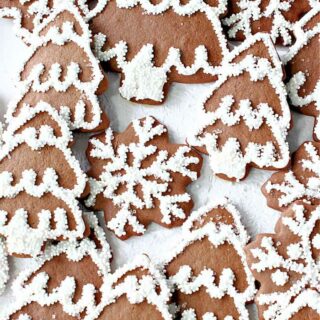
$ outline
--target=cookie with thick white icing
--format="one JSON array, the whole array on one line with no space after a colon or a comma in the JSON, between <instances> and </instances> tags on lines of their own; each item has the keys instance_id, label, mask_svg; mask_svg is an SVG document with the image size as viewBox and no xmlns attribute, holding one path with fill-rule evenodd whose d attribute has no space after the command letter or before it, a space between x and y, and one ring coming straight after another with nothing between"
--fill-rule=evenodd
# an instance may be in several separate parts
<instances>
[{"instance_id":1,"label":"cookie with thick white icing","mask_svg":"<svg viewBox=\"0 0 320 320\"><path fill-rule=\"evenodd\" d=\"M240 215L234 206L227 199L220 201L214 201L192 213L185 223L184 237L176 246L165 261L165 270L173 290L173 299L177 304L180 315L179 319L188 320L229 319L249 319L249 314L246 305L253 299L255 292L255 284L245 258L244 247L248 242L248 236L240 220Z\"/></svg>"},{"instance_id":2,"label":"cookie with thick white icing","mask_svg":"<svg viewBox=\"0 0 320 320\"><path fill-rule=\"evenodd\" d=\"M227 43L222 30L219 18L227 12L227 0L218 0L207 2L203 0L197 1L191 1L185 4L172 0L167 1L163 0L156 3L149 0L136 0L132 1L114 0L99 0L98 4L105 3L105 9L91 21L91 27L95 37L95 49L97 57L106 65L107 69L122 73L120 93L126 99L143 103L159 104L163 102L171 82L200 83L214 81L217 72L215 67L220 65L224 55L228 51Z\"/></svg>"},{"instance_id":3,"label":"cookie with thick white icing","mask_svg":"<svg viewBox=\"0 0 320 320\"><path fill-rule=\"evenodd\" d=\"M87 179L77 159L73 156L70 146L72 138L68 123L48 104L42 102L33 107L24 107L19 116L11 123L3 134L0 152L0 234L4 236L9 254L34 256L40 254L45 243L49 240L72 239L83 237L86 231L86 227L82 217L77 198L83 196L86 190Z\"/></svg>"},{"instance_id":4,"label":"cookie with thick white icing","mask_svg":"<svg viewBox=\"0 0 320 320\"><path fill-rule=\"evenodd\" d=\"M315 124L313 137L315 141L320 141L320 63L318 57L320 50L320 4L312 10L297 23L294 30L297 40L295 44L289 48L288 52L284 57L288 77L287 88L290 103L293 108L301 113L315 118Z\"/></svg>"},{"instance_id":5,"label":"cookie with thick white icing","mask_svg":"<svg viewBox=\"0 0 320 320\"><path fill-rule=\"evenodd\" d=\"M272 175L270 179L262 186L262 191L266 198L269 206L277 210L284 210L296 200L303 200L309 203L316 204L320 204L320 143L312 142L304 142L292 156L291 165L289 169L280 171Z\"/></svg>"},{"instance_id":6,"label":"cookie with thick white icing","mask_svg":"<svg viewBox=\"0 0 320 320\"><path fill-rule=\"evenodd\" d=\"M35 29L30 40L31 52L20 70L17 83L18 93L16 98L10 103L6 116L9 123L14 117L18 116L22 108L26 105L33 107L40 101L44 101L57 109L62 116L69 121L72 130L93 131L98 131L108 127L109 122L105 114L101 111L97 95L105 91L107 84L99 65L91 50L91 33L87 24L77 8L70 2L66 1L56 6L52 11Z\"/></svg>"},{"instance_id":7,"label":"cookie with thick white icing","mask_svg":"<svg viewBox=\"0 0 320 320\"><path fill-rule=\"evenodd\" d=\"M133 235L142 235L145 231L145 227L153 221L166 227L174 227L182 224L192 209L193 203L191 197L186 191L187 185L198 178L202 164L201 156L195 151L186 145L171 144L169 140L167 129L153 117L147 117L143 119L133 121L123 133L113 133L110 128L105 132L92 138L89 142L87 156L92 168L89 172L90 195L86 201L86 205L95 209L104 211L107 225L120 239L125 239Z\"/></svg>"},{"instance_id":8,"label":"cookie with thick white icing","mask_svg":"<svg viewBox=\"0 0 320 320\"><path fill-rule=\"evenodd\" d=\"M255 278L261 284L255 300L258 307L259 319L270 320L284 320L319 319L320 315L320 228L320 207L306 204L300 202L296 202L282 214L275 228L275 233L271 234L259 234L256 239L246 247L247 260Z\"/></svg>"},{"instance_id":9,"label":"cookie with thick white icing","mask_svg":"<svg viewBox=\"0 0 320 320\"><path fill-rule=\"evenodd\" d=\"M314 7L319 6L319 0L231 0L229 3L229 8L228 15L223 21L223 23L226 27L229 38L232 39L241 41L259 32L269 33L273 41L278 44L282 44L286 46L291 45L294 41L293 30L296 22Z\"/></svg>"},{"instance_id":10,"label":"cookie with thick white icing","mask_svg":"<svg viewBox=\"0 0 320 320\"><path fill-rule=\"evenodd\" d=\"M291 124L291 115L287 100L287 94L283 79L282 65L273 44L268 35L260 33L248 39L226 56L221 67L222 72L218 79L210 88L202 108L202 116L188 140L190 144L209 155L210 166L214 174L227 180L238 181L245 178L252 166L262 169L280 169L287 166L290 158L287 137Z\"/></svg>"},{"instance_id":11,"label":"cookie with thick white icing","mask_svg":"<svg viewBox=\"0 0 320 320\"><path fill-rule=\"evenodd\" d=\"M0 295L4 292L6 285L6 284L9 279L9 267L7 250L6 249L5 244L2 238L0 236Z\"/></svg>"},{"instance_id":12,"label":"cookie with thick white icing","mask_svg":"<svg viewBox=\"0 0 320 320\"><path fill-rule=\"evenodd\" d=\"M15 298L14 302L6 306L1 306L0 315L0 319L13 320L30 319L34 320L55 319L59 320L82 319L89 317L101 301L101 289L106 278L110 272L111 251L105 237L105 233L98 223L97 217L92 213L87 213L85 217L89 224L92 231L91 237L78 241L63 241L56 244L49 244L41 257L36 258L33 266L19 274L15 280L12 287Z\"/></svg>"}]
</instances>

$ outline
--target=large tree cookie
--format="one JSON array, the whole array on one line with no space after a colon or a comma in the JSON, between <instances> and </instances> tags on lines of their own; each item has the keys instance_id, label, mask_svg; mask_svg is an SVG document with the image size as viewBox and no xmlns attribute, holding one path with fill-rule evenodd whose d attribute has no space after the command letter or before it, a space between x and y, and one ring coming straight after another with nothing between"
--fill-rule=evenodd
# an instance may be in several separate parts
<instances>
[{"instance_id":1,"label":"large tree cookie","mask_svg":"<svg viewBox=\"0 0 320 320\"><path fill-rule=\"evenodd\" d=\"M226 39L223 34L219 18L226 13L227 1L223 0L206 1L202 0L189 2L185 4L174 0L153 2L149 0L144 1L136 0L132 1L110 0L103 0L106 4L104 10L92 20L91 26L95 37L95 48L97 57L104 62L108 62L108 69L122 74L122 80L120 92L124 98L145 103L160 103L164 100L170 82L204 83L214 80L217 72L215 67L220 65L224 55L228 51Z\"/></svg>"},{"instance_id":2,"label":"large tree cookie","mask_svg":"<svg viewBox=\"0 0 320 320\"><path fill-rule=\"evenodd\" d=\"M130 263L119 269L114 273L108 276L102 287L102 293L101 302L93 313L91 317L85 318L87 320L95 319L100 320L152 320L172 320L173 318L169 311L169 305L171 294L165 277L151 261L147 256L138 256Z\"/></svg>"},{"instance_id":3,"label":"large tree cookie","mask_svg":"<svg viewBox=\"0 0 320 320\"><path fill-rule=\"evenodd\" d=\"M3 134L0 150L0 234L5 237L7 248L10 254L27 255L35 256L41 252L43 246L47 240L71 239L84 236L85 226L77 199L84 194L87 181L86 176L81 169L79 163L73 155L69 147L72 137L68 124L61 118L55 109L51 108L48 104L42 102L32 108L27 107L23 108L18 118L14 119Z\"/></svg>"},{"instance_id":4,"label":"large tree cookie","mask_svg":"<svg viewBox=\"0 0 320 320\"><path fill-rule=\"evenodd\" d=\"M0 312L0 318L3 320L19 320L26 319L34 320L55 319L60 320L83 319L89 317L101 301L102 294L101 289L106 277L110 272L110 263L111 255L110 248L105 238L105 234L103 230L98 224L97 218L91 213L85 216L92 230L92 237L78 241L63 241L55 245L54 244L48 245L43 255L35 260L35 265L27 270L22 272L13 283L13 290L15 297L15 301L6 307L1 307Z\"/></svg>"},{"instance_id":5,"label":"large tree cookie","mask_svg":"<svg viewBox=\"0 0 320 320\"><path fill-rule=\"evenodd\" d=\"M251 166L263 169L274 169L286 167L289 161L289 148L286 140L291 121L290 110L286 98L287 94L282 80L283 76L282 66L275 49L269 37L264 34L257 34L244 42L227 56L222 66L223 71L219 78L212 86L209 92L208 97L203 105L203 114L195 131L189 140L190 144L209 154L211 168L214 174L228 180L240 180L245 178Z\"/></svg>"},{"instance_id":6,"label":"large tree cookie","mask_svg":"<svg viewBox=\"0 0 320 320\"><path fill-rule=\"evenodd\" d=\"M316 204L320 204L320 143L312 142L303 143L292 157L291 167L289 169L278 172L272 175L270 179L262 186L262 191L266 198L269 206L277 210L284 210L296 200L303 200L309 203Z\"/></svg>"},{"instance_id":7,"label":"large tree cookie","mask_svg":"<svg viewBox=\"0 0 320 320\"><path fill-rule=\"evenodd\" d=\"M193 213L185 223L184 238L175 248L173 254L171 253L165 263L165 267L169 281L173 287L175 300L178 305L181 319L186 320L227 319L249 319L249 314L246 305L253 299L255 291L254 280L247 265L244 251L244 247L248 241L248 236L240 220L239 212L225 199L218 202L213 202Z\"/></svg>"},{"instance_id":8,"label":"large tree cookie","mask_svg":"<svg viewBox=\"0 0 320 320\"><path fill-rule=\"evenodd\" d=\"M223 20L223 24L227 27L228 35L230 39L243 40L259 32L269 33L273 41L278 44L289 45L293 43L294 39L293 34L293 30L296 22L312 8L319 5L319 0L231 0L227 17Z\"/></svg>"},{"instance_id":9,"label":"large tree cookie","mask_svg":"<svg viewBox=\"0 0 320 320\"><path fill-rule=\"evenodd\" d=\"M145 227L153 221L166 227L172 227L181 225L191 211L193 204L191 197L186 191L186 186L199 177L203 159L196 152L186 145L170 144L167 129L152 117L133 121L131 125L122 133L114 134L110 128L104 133L94 137L90 140L87 155L92 167L88 174L91 189L89 197L86 201L86 205L95 209L104 211L108 228L114 231L119 238L125 239L133 235L142 235L145 231Z\"/></svg>"},{"instance_id":10,"label":"large tree cookie","mask_svg":"<svg viewBox=\"0 0 320 320\"><path fill-rule=\"evenodd\" d=\"M303 114L315 117L314 139L320 142L320 64L319 60L320 44L320 3L319 6L311 11L296 25L295 32L297 38L297 42L293 46L289 48L289 51L284 58L289 80L287 84L288 93L291 105L297 110Z\"/></svg>"},{"instance_id":11,"label":"large tree cookie","mask_svg":"<svg viewBox=\"0 0 320 320\"><path fill-rule=\"evenodd\" d=\"M61 116L70 120L71 130L80 129L86 131L98 131L108 126L108 120L105 114L101 112L97 95L104 92L106 83L98 62L91 51L91 34L86 23L75 6L70 2L64 1L42 22L34 32L31 44L31 53L21 69L17 85L20 94L10 103L6 116L9 123L13 117L18 116L21 110L25 105L34 106L40 101L44 101L57 109Z\"/></svg>"},{"instance_id":12,"label":"large tree cookie","mask_svg":"<svg viewBox=\"0 0 320 320\"><path fill-rule=\"evenodd\" d=\"M300 202L296 202L286 211L282 215L275 228L275 234L261 234L257 236L256 240L247 246L246 250L248 262L255 278L261 285L255 300L258 307L259 315L259 319L270 320L295 320L310 319L315 320L320 318L320 207L304 204Z\"/></svg>"}]
</instances>

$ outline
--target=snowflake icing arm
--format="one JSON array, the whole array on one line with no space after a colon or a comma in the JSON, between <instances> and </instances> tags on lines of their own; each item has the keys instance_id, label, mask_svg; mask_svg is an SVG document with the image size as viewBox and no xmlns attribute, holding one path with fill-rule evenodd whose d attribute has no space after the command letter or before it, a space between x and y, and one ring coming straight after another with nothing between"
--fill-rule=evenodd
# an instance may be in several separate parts
<instances>
[{"instance_id":1,"label":"snowflake icing arm","mask_svg":"<svg viewBox=\"0 0 320 320\"><path fill-rule=\"evenodd\" d=\"M185 191L185 187L199 176L202 163L201 157L189 147L169 143L167 129L152 117L147 118L134 121L123 133L113 134L110 128L105 133L91 139L87 153L92 168L89 174L90 178L91 192L85 204L96 209L104 210L108 225L119 237L128 237L128 233L141 234L145 231L145 226L152 221L167 226L180 225L186 218L192 207L191 196Z\"/></svg>"}]
</instances>

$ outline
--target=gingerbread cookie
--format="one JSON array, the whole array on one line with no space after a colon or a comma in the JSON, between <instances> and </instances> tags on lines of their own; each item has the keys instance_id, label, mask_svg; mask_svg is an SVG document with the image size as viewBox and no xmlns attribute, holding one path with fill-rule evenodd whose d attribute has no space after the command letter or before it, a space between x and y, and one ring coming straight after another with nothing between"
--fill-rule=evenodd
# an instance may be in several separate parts
<instances>
[{"instance_id":1,"label":"gingerbread cookie","mask_svg":"<svg viewBox=\"0 0 320 320\"><path fill-rule=\"evenodd\" d=\"M101 303L92 314L91 317L84 318L87 320L94 320L92 319L102 320L106 319L111 320L172 320L173 318L169 310L169 303L171 294L165 277L151 261L147 256L142 255L135 258L133 262L119 269L114 273L109 275L103 285L102 292Z\"/></svg>"},{"instance_id":2,"label":"gingerbread cookie","mask_svg":"<svg viewBox=\"0 0 320 320\"><path fill-rule=\"evenodd\" d=\"M11 123L3 134L3 142L0 149L0 234L5 237L9 254L28 255L35 256L41 252L43 246L47 240L70 239L82 237L85 231L85 226L77 199L82 196L85 191L87 180L86 176L80 167L79 163L73 155L69 147L72 137L69 126L59 115L57 111L46 103L42 102L32 108L25 106L18 117Z\"/></svg>"},{"instance_id":3,"label":"gingerbread cookie","mask_svg":"<svg viewBox=\"0 0 320 320\"><path fill-rule=\"evenodd\" d=\"M142 235L145 231L145 227L153 221L166 227L172 227L181 225L191 211L193 204L191 197L185 190L187 185L198 178L202 164L202 158L188 146L169 143L167 129L151 116L140 120L136 120L122 133L114 134L110 128L104 133L97 136L90 140L87 152L87 157L93 168L88 172L91 189L89 197L86 201L86 206L105 211L105 218L108 228L115 232L116 236L122 239L126 239L133 235Z\"/></svg>"},{"instance_id":4,"label":"gingerbread cookie","mask_svg":"<svg viewBox=\"0 0 320 320\"><path fill-rule=\"evenodd\" d=\"M228 15L223 21L223 23L227 28L229 38L241 41L259 32L265 32L269 34L274 42L278 44L289 45L293 44L293 31L295 23L312 8L319 5L319 0L230 0Z\"/></svg>"},{"instance_id":5,"label":"gingerbread cookie","mask_svg":"<svg viewBox=\"0 0 320 320\"><path fill-rule=\"evenodd\" d=\"M247 264L243 248L248 243L248 236L241 222L238 211L224 198L222 201L213 201L192 214L185 223L184 238L174 249L174 253L169 255L165 262L165 268L174 292L173 296L179 308L180 315L179 319L187 320L216 319L250 319L246 305L254 298L255 288L254 281Z\"/></svg>"},{"instance_id":6,"label":"gingerbread cookie","mask_svg":"<svg viewBox=\"0 0 320 320\"><path fill-rule=\"evenodd\" d=\"M314 139L320 142L320 65L317 53L319 54L320 50L320 4L316 8L309 12L302 20L298 22L295 28L295 33L297 38L297 42L293 46L289 48L289 52L285 55L284 60L286 66L289 79L287 86L288 93L291 105L297 110L303 114L315 117Z\"/></svg>"},{"instance_id":7,"label":"gingerbread cookie","mask_svg":"<svg viewBox=\"0 0 320 320\"><path fill-rule=\"evenodd\" d=\"M227 0L216 0L209 3L203 0L190 2L186 4L174 0L154 2L148 0L144 1L136 0L128 2L117 0L103 0L106 4L104 10L92 20L91 27L95 37L95 48L96 56L103 62L108 62L107 69L122 73L120 93L126 99L142 103L158 104L163 102L167 93L170 82L176 82L197 83L210 82L216 79L216 66L219 66L225 53L228 52L226 39L223 34L219 18L226 13Z\"/></svg>"},{"instance_id":8,"label":"gingerbread cookie","mask_svg":"<svg viewBox=\"0 0 320 320\"><path fill-rule=\"evenodd\" d=\"M72 130L79 129L83 131L99 131L108 127L109 122L105 114L101 112L97 95L103 93L106 88L106 81L101 71L98 63L91 50L91 34L86 23L72 2L65 1L57 6L52 12L38 27L34 32L31 47L31 53L20 71L17 85L19 93L15 99L10 103L7 114L7 121L11 122L13 117L18 116L22 108L26 105L33 107L40 101L44 101L57 109L61 116L69 120Z\"/></svg>"},{"instance_id":9,"label":"gingerbread cookie","mask_svg":"<svg viewBox=\"0 0 320 320\"><path fill-rule=\"evenodd\" d=\"M291 168L273 174L269 180L262 186L262 191L266 198L269 206L277 210L284 210L296 200L303 200L313 204L320 204L320 143L312 142L303 143L292 157Z\"/></svg>"},{"instance_id":10,"label":"gingerbread cookie","mask_svg":"<svg viewBox=\"0 0 320 320\"><path fill-rule=\"evenodd\" d=\"M8 257L4 242L1 237L0 239L0 295L4 292L6 284L9 278L9 270Z\"/></svg>"},{"instance_id":11,"label":"gingerbread cookie","mask_svg":"<svg viewBox=\"0 0 320 320\"><path fill-rule=\"evenodd\" d=\"M0 319L15 320L28 319L32 320L57 319L83 319L90 316L97 306L101 301L102 292L101 288L106 278L110 272L110 263L111 255L110 248L106 240L104 230L98 225L98 221L92 212L85 215L92 231L92 237L78 241L62 241L55 245L53 244L48 245L43 255L35 260L35 265L27 270L22 272L13 283L13 291L16 299L13 303L6 307L1 307L0 314Z\"/></svg>"},{"instance_id":12,"label":"gingerbread cookie","mask_svg":"<svg viewBox=\"0 0 320 320\"><path fill-rule=\"evenodd\" d=\"M286 98L287 94L282 80L283 76L282 66L275 49L269 37L265 34L257 34L244 42L227 56L222 65L222 72L218 79L212 86L202 109L203 115L197 128L188 141L192 145L196 147L201 151L209 154L211 168L214 174L228 180L237 181L245 178L251 166L263 169L285 168L289 161L289 149L286 139L291 123L291 114Z\"/></svg>"},{"instance_id":13,"label":"gingerbread cookie","mask_svg":"<svg viewBox=\"0 0 320 320\"><path fill-rule=\"evenodd\" d=\"M255 241L248 245L246 249L247 259L254 276L261 285L255 300L258 307L259 315L259 319L270 320L276 320L281 319L285 320L316 319L320 319L320 267L319 263L320 259L320 207L304 204L300 202L296 202L286 211L282 215L276 226L274 234L262 234L258 235Z\"/></svg>"}]
</instances>

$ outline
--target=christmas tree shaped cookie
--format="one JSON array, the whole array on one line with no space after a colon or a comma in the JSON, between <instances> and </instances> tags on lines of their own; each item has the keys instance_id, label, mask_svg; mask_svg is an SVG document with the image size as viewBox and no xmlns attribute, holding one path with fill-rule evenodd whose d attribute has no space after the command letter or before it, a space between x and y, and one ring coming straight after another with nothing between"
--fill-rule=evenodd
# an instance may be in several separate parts
<instances>
[{"instance_id":1,"label":"christmas tree shaped cookie","mask_svg":"<svg viewBox=\"0 0 320 320\"><path fill-rule=\"evenodd\" d=\"M296 202L286 211L282 215L276 226L274 234L261 234L257 236L256 240L247 246L246 250L248 262L254 276L261 286L255 299L259 313L259 319L270 320L276 320L281 319L286 320L315 319L319 319L320 315L320 228L320 207L304 204L300 202Z\"/></svg>"},{"instance_id":2,"label":"christmas tree shaped cookie","mask_svg":"<svg viewBox=\"0 0 320 320\"><path fill-rule=\"evenodd\" d=\"M230 0L228 15L223 21L223 23L227 28L228 35L230 39L241 40L248 38L252 35L261 32L269 33L273 41L278 44L282 44L286 46L292 44L294 40L293 31L295 23L312 8L319 5L319 0Z\"/></svg>"},{"instance_id":3,"label":"christmas tree shaped cookie","mask_svg":"<svg viewBox=\"0 0 320 320\"><path fill-rule=\"evenodd\" d=\"M247 265L244 251L244 247L248 241L248 236L240 220L239 213L226 199L217 202L213 201L192 214L185 223L184 238L174 249L174 254L170 253L165 262L165 268L174 292L173 296L179 308L180 315L179 319L187 320L222 319L250 319L246 306L254 297L255 289L254 280Z\"/></svg>"},{"instance_id":4,"label":"christmas tree shaped cookie","mask_svg":"<svg viewBox=\"0 0 320 320\"><path fill-rule=\"evenodd\" d=\"M91 192L86 202L87 206L95 209L104 211L108 228L115 232L118 237L125 239L133 235L142 235L145 231L145 227L153 221L166 227L172 227L181 225L191 211L193 204L190 196L185 190L187 185L196 180L200 173L202 162L201 158L196 152L186 145L170 144L167 129L151 116L147 118L133 121L131 125L122 133L114 134L110 128L104 133L92 138L89 142L89 146L87 151L88 159L92 166L88 174Z\"/></svg>"},{"instance_id":5,"label":"christmas tree shaped cookie","mask_svg":"<svg viewBox=\"0 0 320 320\"><path fill-rule=\"evenodd\" d=\"M33 108L25 107L21 110L19 117L14 120L3 134L3 140L0 150L0 234L4 236L9 253L13 254L34 256L40 253L44 244L47 240L72 239L82 237L85 231L85 225L82 218L82 213L79 208L77 198L81 197L85 191L87 180L85 175L82 171L79 163L73 155L69 147L72 137L68 124L60 117L57 111L42 101Z\"/></svg>"},{"instance_id":6,"label":"christmas tree shaped cookie","mask_svg":"<svg viewBox=\"0 0 320 320\"><path fill-rule=\"evenodd\" d=\"M101 71L98 63L91 50L91 34L86 23L78 10L71 2L66 1L58 5L48 17L44 19L34 32L31 47L32 52L24 64L20 72L17 86L19 91L17 98L8 106L7 119L10 123L12 118L18 116L22 108L26 105L33 107L40 101L44 101L57 109L61 116L69 120L72 131L78 129L85 131L98 131L108 126L108 120L105 114L101 112L97 95L103 93L106 87L106 81Z\"/></svg>"},{"instance_id":7,"label":"christmas tree shaped cookie","mask_svg":"<svg viewBox=\"0 0 320 320\"><path fill-rule=\"evenodd\" d=\"M1 319L15 320L28 319L36 320L51 319L61 319L65 320L74 319L83 319L91 314L101 301L101 288L106 278L110 271L110 261L111 257L110 248L105 238L105 234L103 230L98 224L98 220L92 213L88 213L85 217L89 224L92 231L91 237L78 241L62 241L55 245L53 244L48 245L43 255L35 260L35 265L27 270L22 272L13 283L13 290L16 300L11 304L5 307L1 307L0 314Z\"/></svg>"},{"instance_id":8,"label":"christmas tree shaped cookie","mask_svg":"<svg viewBox=\"0 0 320 320\"><path fill-rule=\"evenodd\" d=\"M87 320L92 319L102 320L106 319L111 320L167 320L174 320L169 311L169 305L171 293L167 285L166 279L162 273L158 269L146 256L138 256L130 263L119 269L114 273L109 275L103 285L102 292L101 303L93 313L91 317L84 318Z\"/></svg>"},{"instance_id":9,"label":"christmas tree shaped cookie","mask_svg":"<svg viewBox=\"0 0 320 320\"><path fill-rule=\"evenodd\" d=\"M296 200L303 200L309 203L316 204L320 204L320 143L312 142L307 142L301 145L292 158L291 168L273 174L269 180L262 186L262 191L266 198L269 206L277 210L284 210Z\"/></svg>"},{"instance_id":10,"label":"christmas tree shaped cookie","mask_svg":"<svg viewBox=\"0 0 320 320\"><path fill-rule=\"evenodd\" d=\"M320 51L320 3L316 8L311 11L298 22L295 28L295 33L297 40L295 44L289 48L289 51L284 58L285 63L289 80L287 84L288 93L291 105L297 110L303 114L315 117L314 139L320 142L320 63L317 55Z\"/></svg>"},{"instance_id":11,"label":"christmas tree shaped cookie","mask_svg":"<svg viewBox=\"0 0 320 320\"><path fill-rule=\"evenodd\" d=\"M170 82L202 83L214 80L217 72L214 67L219 66L225 53L228 52L226 39L223 34L219 18L227 12L227 0L218 0L211 3L202 0L185 4L172 0L155 2L149 1L129 1L112 0L108 1L99 1L98 3L106 2L104 10L92 20L91 27L95 37L95 49L97 57L102 61L107 63L108 69L122 73L120 92L124 98L143 103L161 103L165 98Z\"/></svg>"},{"instance_id":12,"label":"christmas tree shaped cookie","mask_svg":"<svg viewBox=\"0 0 320 320\"><path fill-rule=\"evenodd\" d=\"M290 111L286 99L286 90L282 81L283 75L282 66L270 38L264 34L257 34L232 51L226 58L221 66L223 71L220 77L212 86L203 107L203 113L200 124L190 138L189 143L197 147L202 151L208 153L210 158L210 165L213 173L224 179L237 181L246 177L250 167L255 167L263 169L274 169L286 167L289 161L289 152L288 145L286 140L291 121Z\"/></svg>"}]
</instances>

